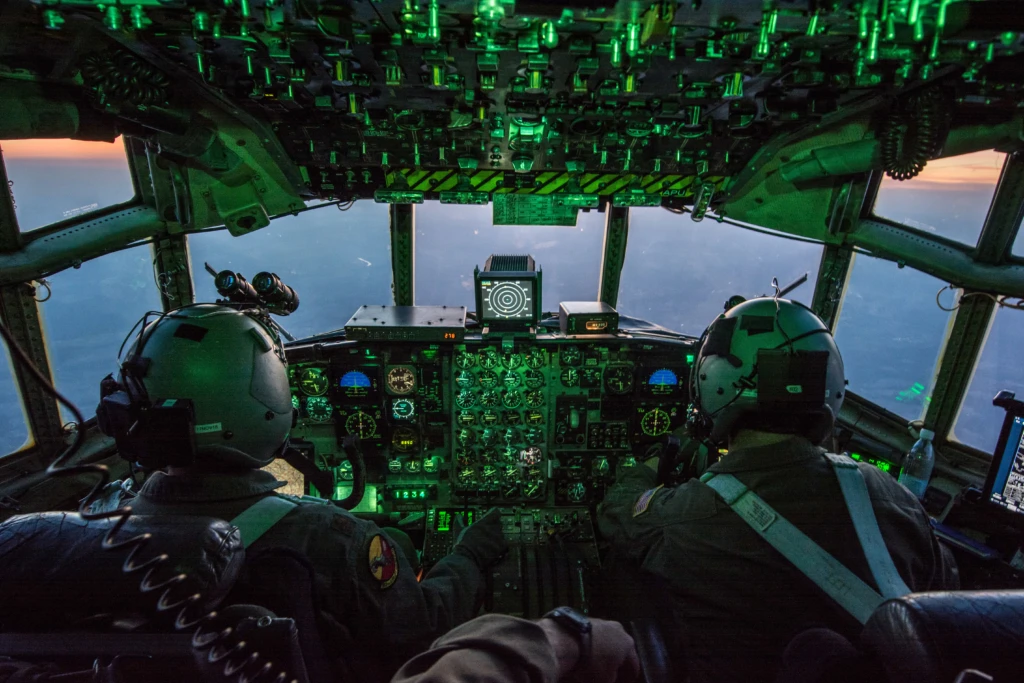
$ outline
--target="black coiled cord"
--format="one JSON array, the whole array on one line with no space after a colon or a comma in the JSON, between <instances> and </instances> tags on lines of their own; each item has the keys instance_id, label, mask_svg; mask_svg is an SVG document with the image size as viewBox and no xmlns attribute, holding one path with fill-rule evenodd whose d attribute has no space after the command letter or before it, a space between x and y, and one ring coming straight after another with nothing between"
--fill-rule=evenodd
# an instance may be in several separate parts
<instances>
[{"instance_id":1,"label":"black coiled cord","mask_svg":"<svg viewBox=\"0 0 1024 683\"><path fill-rule=\"evenodd\" d=\"M169 556L162 553L138 562L141 552L153 535L145 532L122 540L115 538L131 516L131 507L121 507L112 511L94 512L88 511L110 480L109 469L104 465L93 463L67 465L84 442L84 419L79 409L53 386L16 342L6 326L0 322L0 335L5 341L12 356L47 393L66 407L73 415L78 426L71 444L51 463L45 472L50 476L67 476L88 473L98 474L98 480L79 505L78 514L86 521L115 520L101 543L104 550L130 549L122 567L124 574L141 573L139 589L143 595L159 593L156 608L158 615L174 614L174 627L179 630L195 628L191 646L198 651L208 651L207 658L211 664L224 664L223 673L225 679L234 678L239 683L285 683L297 680L275 662L270 662L244 640L234 637L236 628L216 626L217 611L204 612L197 607L204 601L201 592L178 596L176 589L188 580L188 575L179 573L161 581L156 580L156 571L170 560Z\"/></svg>"},{"instance_id":2,"label":"black coiled cord","mask_svg":"<svg viewBox=\"0 0 1024 683\"><path fill-rule=\"evenodd\" d=\"M895 106L883 125L880 138L883 167L887 175L896 180L903 181L917 176L924 168L928 160L938 153L948 131L948 109L938 89L930 89L907 99Z\"/></svg>"},{"instance_id":3,"label":"black coiled cord","mask_svg":"<svg viewBox=\"0 0 1024 683\"><path fill-rule=\"evenodd\" d=\"M109 54L95 54L84 57L81 72L86 85L96 92L101 104L145 106L166 104L168 97L169 78L163 73L124 50L117 50Z\"/></svg>"}]
</instances>

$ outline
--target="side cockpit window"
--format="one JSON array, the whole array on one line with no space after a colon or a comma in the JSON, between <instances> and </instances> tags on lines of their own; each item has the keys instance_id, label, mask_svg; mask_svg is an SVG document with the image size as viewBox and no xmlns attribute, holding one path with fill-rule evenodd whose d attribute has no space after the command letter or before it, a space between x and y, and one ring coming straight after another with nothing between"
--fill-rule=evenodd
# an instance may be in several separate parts
<instances>
[{"instance_id":1,"label":"side cockpit window","mask_svg":"<svg viewBox=\"0 0 1024 683\"><path fill-rule=\"evenodd\" d=\"M969 246L976 245L989 209L1006 155L990 150L929 161L920 174L910 180L898 181L886 176L882 181L873 209L874 214L922 233L947 239Z\"/></svg>"},{"instance_id":2,"label":"side cockpit window","mask_svg":"<svg viewBox=\"0 0 1024 683\"><path fill-rule=\"evenodd\" d=\"M930 400L936 368L951 314L936 305L936 294L947 284L921 271L858 253L854 259L836 329L835 337L843 357L850 391L908 420L922 418Z\"/></svg>"},{"instance_id":3,"label":"side cockpit window","mask_svg":"<svg viewBox=\"0 0 1024 683\"><path fill-rule=\"evenodd\" d=\"M78 406L86 420L94 414L99 398L99 382L106 374L115 371L118 348L133 325L145 312L162 308L154 279L151 248L147 245L112 253L83 263L79 268L70 268L47 278L51 291L49 299L39 304L55 386ZM63 421L73 420L72 415L61 405Z\"/></svg>"},{"instance_id":4,"label":"side cockpit window","mask_svg":"<svg viewBox=\"0 0 1024 683\"><path fill-rule=\"evenodd\" d=\"M91 213L132 199L135 194L127 158L121 137L112 142L89 142L64 139L10 140L0 143L19 225L22 232Z\"/></svg>"}]
</instances>

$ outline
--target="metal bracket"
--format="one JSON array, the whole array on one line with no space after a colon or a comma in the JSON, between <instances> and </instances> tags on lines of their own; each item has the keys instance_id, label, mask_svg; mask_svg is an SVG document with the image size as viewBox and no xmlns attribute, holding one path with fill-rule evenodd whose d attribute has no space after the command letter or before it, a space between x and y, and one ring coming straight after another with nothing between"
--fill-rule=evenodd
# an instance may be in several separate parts
<instances>
[{"instance_id":1,"label":"metal bracket","mask_svg":"<svg viewBox=\"0 0 1024 683\"><path fill-rule=\"evenodd\" d=\"M812 302L812 309L833 332L846 288L853 256L852 250L838 245L827 245L823 250Z\"/></svg>"},{"instance_id":2,"label":"metal bracket","mask_svg":"<svg viewBox=\"0 0 1024 683\"><path fill-rule=\"evenodd\" d=\"M414 305L415 299L415 206L411 204L393 204L389 206L393 283L393 292L395 305L404 306Z\"/></svg>"},{"instance_id":3,"label":"metal bracket","mask_svg":"<svg viewBox=\"0 0 1024 683\"><path fill-rule=\"evenodd\" d=\"M159 291L163 310L166 311L193 303L194 293L187 243L185 235L172 235L154 242L152 248L154 267L154 274Z\"/></svg>"},{"instance_id":4,"label":"metal bracket","mask_svg":"<svg viewBox=\"0 0 1024 683\"><path fill-rule=\"evenodd\" d=\"M629 229L629 208L606 205L606 216L605 235L603 249L603 260L599 288L600 301L616 308L621 279L621 271L624 263Z\"/></svg>"}]
</instances>

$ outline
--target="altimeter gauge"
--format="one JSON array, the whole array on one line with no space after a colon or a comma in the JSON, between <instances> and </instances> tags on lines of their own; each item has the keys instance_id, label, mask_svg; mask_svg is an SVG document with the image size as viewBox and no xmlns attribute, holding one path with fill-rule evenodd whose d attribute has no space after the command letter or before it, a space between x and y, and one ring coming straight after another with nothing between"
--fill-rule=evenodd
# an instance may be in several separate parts
<instances>
[{"instance_id":1,"label":"altimeter gauge","mask_svg":"<svg viewBox=\"0 0 1024 683\"><path fill-rule=\"evenodd\" d=\"M306 413L309 419L318 422L325 422L331 419L333 413L333 409L327 397L320 396L311 396L306 399Z\"/></svg>"}]
</instances>

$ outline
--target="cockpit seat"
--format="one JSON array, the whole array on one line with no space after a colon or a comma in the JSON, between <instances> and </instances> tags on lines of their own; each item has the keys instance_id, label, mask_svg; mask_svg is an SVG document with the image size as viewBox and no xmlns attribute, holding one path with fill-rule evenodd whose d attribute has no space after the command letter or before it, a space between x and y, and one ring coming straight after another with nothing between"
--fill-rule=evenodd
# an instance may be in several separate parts
<instances>
[{"instance_id":1,"label":"cockpit seat","mask_svg":"<svg viewBox=\"0 0 1024 683\"><path fill-rule=\"evenodd\" d=\"M875 611L865 626L861 638L862 649L883 666L890 681L921 681L952 682L965 670L975 670L991 676L996 681L1020 680L1024 649L1024 590L1013 590L918 593L887 601Z\"/></svg>"},{"instance_id":2,"label":"cockpit seat","mask_svg":"<svg viewBox=\"0 0 1024 683\"><path fill-rule=\"evenodd\" d=\"M862 630L857 649L845 637L826 629L813 629L800 634L791 642L784 655L778 683L836 683L840 681L875 681L891 683L951 683L963 681L1019 681L1024 643L1024 591L963 591L912 594L885 602L873 613Z\"/></svg>"},{"instance_id":3,"label":"cockpit seat","mask_svg":"<svg viewBox=\"0 0 1024 683\"><path fill-rule=\"evenodd\" d=\"M259 665L270 659L286 671L286 680L308 681L299 635L320 641L315 633L298 634L295 619L280 619L267 610L247 605L234 605L221 609L242 573L246 555L238 530L223 520L197 517L129 517L113 532L117 519L87 521L75 513L49 512L11 517L0 525L0 655L26 662L56 664L60 671L106 670L109 681L234 681L254 673L252 666L236 665L260 649ZM301 572L294 572L301 593L310 593ZM301 599L296 614L312 612L312 605ZM216 618L202 618L218 609ZM297 620L312 624L312 616Z\"/></svg>"}]
</instances>

